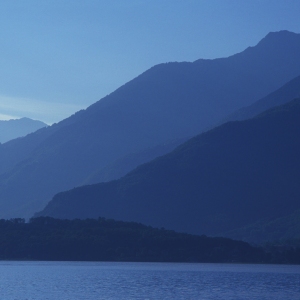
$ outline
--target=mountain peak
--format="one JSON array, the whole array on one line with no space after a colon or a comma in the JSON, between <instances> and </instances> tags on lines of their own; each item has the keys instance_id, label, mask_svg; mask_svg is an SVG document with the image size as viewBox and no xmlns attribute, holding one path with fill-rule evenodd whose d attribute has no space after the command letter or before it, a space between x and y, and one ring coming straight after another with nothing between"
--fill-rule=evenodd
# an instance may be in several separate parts
<instances>
[{"instance_id":1,"label":"mountain peak","mask_svg":"<svg viewBox=\"0 0 300 300\"><path fill-rule=\"evenodd\" d=\"M286 30L279 30L281 31L269 32L266 36L266 37L279 36L291 36L300 35L297 33Z\"/></svg>"},{"instance_id":2,"label":"mountain peak","mask_svg":"<svg viewBox=\"0 0 300 300\"><path fill-rule=\"evenodd\" d=\"M300 39L300 35L299 33L295 33L287 30L283 30L275 32L270 32L257 44L259 45L270 44L270 46L273 46L277 44L279 45L284 43L288 44L292 43L294 44L296 40Z\"/></svg>"}]
</instances>

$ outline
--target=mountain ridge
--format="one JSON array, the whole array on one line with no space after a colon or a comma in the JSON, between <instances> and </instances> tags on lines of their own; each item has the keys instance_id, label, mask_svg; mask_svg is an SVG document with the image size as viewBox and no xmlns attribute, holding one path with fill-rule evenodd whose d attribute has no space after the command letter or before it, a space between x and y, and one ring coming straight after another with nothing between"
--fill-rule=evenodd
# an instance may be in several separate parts
<instances>
[{"instance_id":1,"label":"mountain ridge","mask_svg":"<svg viewBox=\"0 0 300 300\"><path fill-rule=\"evenodd\" d=\"M174 140L196 135L237 109L253 102L271 92L300 73L300 35L292 34L294 41L270 52L279 43L274 43L267 49L261 48L256 51L256 45L250 52L246 51L228 58L197 63L171 63L158 65L150 69L86 109L75 114L71 117L27 137L0 146L0 217L8 218L15 217L29 217L36 211L41 210L44 206L57 192L78 186L93 174L113 163L121 157L163 144L168 140ZM275 35L281 40L281 34ZM296 51L298 55L291 55Z\"/></svg>"},{"instance_id":2,"label":"mountain ridge","mask_svg":"<svg viewBox=\"0 0 300 300\"><path fill-rule=\"evenodd\" d=\"M41 128L48 126L48 125L43 122L37 120L33 120L29 118L25 117L18 119L4 120L0 120L0 143L5 143L11 140L25 136Z\"/></svg>"},{"instance_id":3,"label":"mountain ridge","mask_svg":"<svg viewBox=\"0 0 300 300\"><path fill-rule=\"evenodd\" d=\"M82 187L57 194L37 216L49 216L59 218L96 218L100 215L105 217L126 221L142 222L148 225L197 234L217 235L223 232L233 230L267 218L275 219L287 215L300 208L299 198L300 190L297 178L300 176L300 144L299 140L300 128L300 99L295 99L287 104L271 109L249 120L230 122L194 137L168 154L138 167L119 180Z\"/></svg>"},{"instance_id":4,"label":"mountain ridge","mask_svg":"<svg viewBox=\"0 0 300 300\"><path fill-rule=\"evenodd\" d=\"M292 100L292 99L300 97L300 75L284 85L280 88L272 93L261 99L260 99L249 106L242 108L226 117L221 123L224 123L230 121L240 120L244 120L255 116L270 108L284 104Z\"/></svg>"}]
</instances>

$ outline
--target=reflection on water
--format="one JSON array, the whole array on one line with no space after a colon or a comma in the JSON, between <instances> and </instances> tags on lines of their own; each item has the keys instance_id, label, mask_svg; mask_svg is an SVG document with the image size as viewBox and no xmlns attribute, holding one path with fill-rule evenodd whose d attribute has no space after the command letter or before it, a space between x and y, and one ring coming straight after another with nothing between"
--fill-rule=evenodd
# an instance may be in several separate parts
<instances>
[{"instance_id":1,"label":"reflection on water","mask_svg":"<svg viewBox=\"0 0 300 300\"><path fill-rule=\"evenodd\" d=\"M154 263L128 263L86 262L0 262L0 299L8 300L13 299L37 299L63 300L86 299L261 299L300 299L300 266L272 265L207 264Z\"/></svg>"}]
</instances>

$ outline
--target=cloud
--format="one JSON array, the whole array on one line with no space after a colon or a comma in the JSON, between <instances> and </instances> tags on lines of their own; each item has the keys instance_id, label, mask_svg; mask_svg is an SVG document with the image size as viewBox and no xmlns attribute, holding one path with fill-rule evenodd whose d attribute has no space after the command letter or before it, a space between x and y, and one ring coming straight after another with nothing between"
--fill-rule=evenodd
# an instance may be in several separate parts
<instances>
[{"instance_id":1,"label":"cloud","mask_svg":"<svg viewBox=\"0 0 300 300\"><path fill-rule=\"evenodd\" d=\"M59 121L63 119L68 117L74 113L84 108L83 106L77 105L64 103L60 103L40 101L34 99L26 98L21 98L5 96L0 96L0 119L14 119L22 117L26 117L43 121L46 123L51 124Z\"/></svg>"},{"instance_id":2,"label":"cloud","mask_svg":"<svg viewBox=\"0 0 300 300\"><path fill-rule=\"evenodd\" d=\"M1 114L0 112L0 120L6 120L17 119L20 117L5 114Z\"/></svg>"}]
</instances>

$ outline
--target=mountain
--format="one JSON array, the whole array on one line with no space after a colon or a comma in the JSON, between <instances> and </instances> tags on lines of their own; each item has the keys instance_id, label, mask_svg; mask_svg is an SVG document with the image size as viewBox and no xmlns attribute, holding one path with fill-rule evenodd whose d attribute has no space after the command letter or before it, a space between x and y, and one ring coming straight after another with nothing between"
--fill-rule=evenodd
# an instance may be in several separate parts
<instances>
[{"instance_id":1,"label":"mountain","mask_svg":"<svg viewBox=\"0 0 300 300\"><path fill-rule=\"evenodd\" d=\"M189 139L187 138L182 138L176 140L170 141L152 148L148 148L140 152L136 153L131 153L125 156L118 159L112 163L101 169L97 171L89 177L87 179L83 184L93 184L101 182L105 182L120 178L122 177L135 168L140 165L150 161L157 157L161 156L170 152L178 146Z\"/></svg>"},{"instance_id":2,"label":"mountain","mask_svg":"<svg viewBox=\"0 0 300 300\"><path fill-rule=\"evenodd\" d=\"M283 31L269 34L255 46L231 57L211 60L198 60L192 63L187 62L162 64L155 66L86 109L56 124L40 130L21 139L11 141L0 146L0 218L20 217L30 217L33 213L42 209L54 194L83 184L94 174L112 164L117 160L132 153L138 153L165 143L165 142L195 135L224 118L228 114L261 98L300 74L300 34Z\"/></svg>"},{"instance_id":3,"label":"mountain","mask_svg":"<svg viewBox=\"0 0 300 300\"><path fill-rule=\"evenodd\" d=\"M123 157L118 159L104 168L102 168L90 176L83 184L93 184L101 182L105 182L120 178L139 165L150 161L156 157L160 156L172 151L177 146L188 139L188 137L171 141L170 141L152 148L149 148L137 153L131 153ZM296 98L300 97L300 75L287 83L277 90L257 101L248 107L244 107L233 113L222 121L219 125L229 121L244 120L251 118L273 107L284 104Z\"/></svg>"},{"instance_id":4,"label":"mountain","mask_svg":"<svg viewBox=\"0 0 300 300\"><path fill-rule=\"evenodd\" d=\"M223 120L223 123L230 121L241 120L249 119L270 108L284 104L296 98L300 97L300 75L284 85L280 88L272 93L248 106L240 109L229 116Z\"/></svg>"},{"instance_id":5,"label":"mountain","mask_svg":"<svg viewBox=\"0 0 300 300\"><path fill-rule=\"evenodd\" d=\"M139 167L119 180L76 188L56 195L38 216L49 216L59 218L97 218L99 215L120 220L142 222L149 225L197 234L217 235L264 220L274 220L290 214L300 209L300 187L299 183L300 173L300 97L289 103L267 111L252 119L241 121L230 122L193 138L177 148L172 152Z\"/></svg>"},{"instance_id":6,"label":"mountain","mask_svg":"<svg viewBox=\"0 0 300 300\"><path fill-rule=\"evenodd\" d=\"M34 120L27 118L22 118L20 119L15 119L4 121L0 120L0 143L4 143L10 140L20 137L22 137L39 129L47 126L48 125L38 120Z\"/></svg>"}]
</instances>

